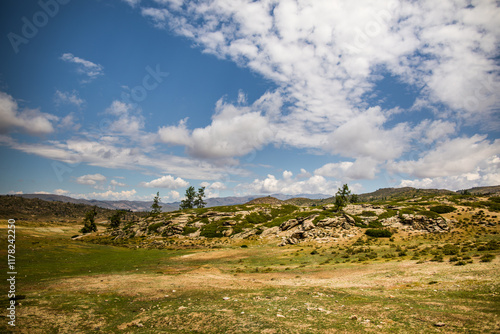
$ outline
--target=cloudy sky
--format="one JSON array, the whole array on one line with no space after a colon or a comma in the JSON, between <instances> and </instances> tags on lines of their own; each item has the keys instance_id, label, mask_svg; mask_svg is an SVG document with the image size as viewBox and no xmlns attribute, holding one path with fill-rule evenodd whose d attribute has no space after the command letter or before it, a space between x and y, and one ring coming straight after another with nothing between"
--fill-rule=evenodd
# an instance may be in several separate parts
<instances>
[{"instance_id":1,"label":"cloudy sky","mask_svg":"<svg viewBox=\"0 0 500 334\"><path fill-rule=\"evenodd\" d=\"M53 193L85 198L150 200L158 190L164 202L180 200L188 186L205 186L210 197L252 194L332 194L345 182L359 194L380 188L405 186L456 189L500 184L500 82L499 71L500 5L494 0L387 1L369 0L191 0L55 0L25 1L7 0L0 3L0 155L0 193Z\"/></svg>"}]
</instances>

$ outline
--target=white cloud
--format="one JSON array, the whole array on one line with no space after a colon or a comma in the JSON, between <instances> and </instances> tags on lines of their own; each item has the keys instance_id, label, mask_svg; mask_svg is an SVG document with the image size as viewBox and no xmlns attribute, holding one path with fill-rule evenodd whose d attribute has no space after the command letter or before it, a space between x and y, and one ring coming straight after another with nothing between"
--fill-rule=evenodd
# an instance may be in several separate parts
<instances>
[{"instance_id":1,"label":"white cloud","mask_svg":"<svg viewBox=\"0 0 500 334\"><path fill-rule=\"evenodd\" d=\"M149 188L158 188L177 189L183 187L187 187L190 183L186 181L179 177L175 178L173 176L169 175L165 175L157 179L155 179L149 182L143 182L142 181L141 186Z\"/></svg>"},{"instance_id":2,"label":"white cloud","mask_svg":"<svg viewBox=\"0 0 500 334\"><path fill-rule=\"evenodd\" d=\"M114 188L113 189L118 186L119 187L125 187L126 185L127 184L123 183L117 181L113 179L110 182L110 186Z\"/></svg>"},{"instance_id":3,"label":"white cloud","mask_svg":"<svg viewBox=\"0 0 500 334\"><path fill-rule=\"evenodd\" d=\"M121 0L123 1L132 7L136 7L139 3L140 5L141 0Z\"/></svg>"},{"instance_id":4,"label":"white cloud","mask_svg":"<svg viewBox=\"0 0 500 334\"><path fill-rule=\"evenodd\" d=\"M498 67L495 61L500 33L497 23L500 19L500 10L494 1L475 2L471 5L450 0L436 2L431 0L407 2L362 0L355 3L351 1L233 1L216 0L186 3L182 8L161 0L161 5L142 8L143 16L151 19L160 28L168 27L179 34L192 39L207 52L222 58L228 58L274 81L280 87L274 92L287 102L288 106L273 117L261 115L255 119L260 125L273 130L274 136L262 140L302 148L321 148L328 152L351 158L367 157L379 161L395 159L411 148L410 141L416 138L414 132L425 131L425 141L430 143L459 130L457 124L478 120L490 124L500 103ZM414 108L405 112L417 113L424 108L432 108L439 117L457 117L459 122L434 122L427 132L423 128L412 129L412 124L391 123L390 113L373 104L366 103L366 95L372 93L377 83L385 75L391 75L418 94ZM234 137L232 144L228 144L223 133L230 134L228 127L239 129L239 121L222 123L215 117L210 126L192 131L189 151L196 156L231 156L261 148L264 144L250 140L248 147L241 143L248 138L244 135ZM186 127L179 127L182 140L183 146L186 138ZM206 147L202 143L215 144L216 138L220 146ZM247 117L254 116L250 111L242 113Z\"/></svg>"},{"instance_id":5,"label":"white cloud","mask_svg":"<svg viewBox=\"0 0 500 334\"><path fill-rule=\"evenodd\" d=\"M378 162L370 158L359 158L353 162L347 161L335 163L329 163L315 170L314 173L316 175L335 178L341 180L353 180L370 179L374 179L378 170Z\"/></svg>"},{"instance_id":6,"label":"white cloud","mask_svg":"<svg viewBox=\"0 0 500 334\"><path fill-rule=\"evenodd\" d=\"M106 181L106 177L103 175L98 173L96 174L89 174L81 176L76 178L76 182L79 184L86 185L90 185L96 187L101 187L104 182Z\"/></svg>"},{"instance_id":7,"label":"white cloud","mask_svg":"<svg viewBox=\"0 0 500 334\"><path fill-rule=\"evenodd\" d=\"M106 200L135 200L136 198L137 191L134 189L130 190L126 190L119 192L115 192L111 190L110 190L103 192L94 192L86 194L82 194L76 195L76 197L81 198L89 199Z\"/></svg>"},{"instance_id":8,"label":"white cloud","mask_svg":"<svg viewBox=\"0 0 500 334\"><path fill-rule=\"evenodd\" d=\"M69 194L69 191L61 189L55 189L53 193L57 195L65 195Z\"/></svg>"},{"instance_id":9,"label":"white cloud","mask_svg":"<svg viewBox=\"0 0 500 334\"><path fill-rule=\"evenodd\" d=\"M170 200L177 201L181 198L180 193L174 190L172 190L171 192L170 190L168 197Z\"/></svg>"},{"instance_id":10,"label":"white cloud","mask_svg":"<svg viewBox=\"0 0 500 334\"><path fill-rule=\"evenodd\" d=\"M13 97L3 92L0 92L0 133L7 133L19 128L22 131L32 135L45 135L54 132L54 128L52 122L57 121L58 117L50 114L42 113L37 110L29 109L19 110L19 106Z\"/></svg>"},{"instance_id":11,"label":"white cloud","mask_svg":"<svg viewBox=\"0 0 500 334\"><path fill-rule=\"evenodd\" d=\"M473 187L497 185L500 184L500 157L495 155L478 164L478 166L472 170L468 172L456 175L438 177L418 179L411 180L405 179L401 181L400 186L409 186L419 188L440 188L454 190L468 189Z\"/></svg>"},{"instance_id":12,"label":"white cloud","mask_svg":"<svg viewBox=\"0 0 500 334\"><path fill-rule=\"evenodd\" d=\"M423 152L422 156L417 160L390 162L387 167L390 172L397 173L401 173L420 178L430 178L454 176L461 175L472 172L485 162L500 153L500 139L493 142L486 140L485 136L475 135L469 138L465 137L448 140L439 144L434 150Z\"/></svg>"},{"instance_id":13,"label":"white cloud","mask_svg":"<svg viewBox=\"0 0 500 334\"><path fill-rule=\"evenodd\" d=\"M106 109L105 113L116 117L116 119L110 121L109 125L107 129L108 130L119 134L137 138L140 132L144 127L144 118L142 115L140 110L134 110L134 107L130 104L125 103L121 101L116 100Z\"/></svg>"},{"instance_id":14,"label":"white cloud","mask_svg":"<svg viewBox=\"0 0 500 334\"><path fill-rule=\"evenodd\" d=\"M277 193L294 195L301 194L334 194L337 189L340 185L340 181L335 181L329 180L319 175L315 175L305 179L293 178L289 173L285 173L285 177L281 179L277 179L274 175L270 174L264 179L255 179L251 184L240 184L237 188L246 190L246 192L256 194L270 194Z\"/></svg>"},{"instance_id":15,"label":"white cloud","mask_svg":"<svg viewBox=\"0 0 500 334\"><path fill-rule=\"evenodd\" d=\"M71 104L80 107L84 104L85 101L79 97L77 92L76 91L68 92L62 92L58 90L57 89L54 96L54 100L57 105L66 104Z\"/></svg>"},{"instance_id":16,"label":"white cloud","mask_svg":"<svg viewBox=\"0 0 500 334\"><path fill-rule=\"evenodd\" d=\"M186 146L188 153L195 157L213 159L219 159L230 158L236 156L243 156L253 151L261 148L269 142L270 142L274 132L270 128L268 116L262 114L268 109L260 110L266 103L261 100L257 101L251 107L243 106L236 106L226 103L221 98L216 105L216 111L212 119L212 123L204 128L197 128L191 131L186 128L186 119L182 120L178 126L161 127L158 132L161 139L164 143L178 145L182 145Z\"/></svg>"},{"instance_id":17,"label":"white cloud","mask_svg":"<svg viewBox=\"0 0 500 334\"><path fill-rule=\"evenodd\" d=\"M103 75L103 67L100 65L73 55L74 54L68 53L63 53L60 59L67 62L76 64L78 73L85 75L88 79L83 82L89 82L99 76Z\"/></svg>"},{"instance_id":18,"label":"white cloud","mask_svg":"<svg viewBox=\"0 0 500 334\"><path fill-rule=\"evenodd\" d=\"M23 193L23 191L9 191L9 194L12 195L22 195Z\"/></svg>"}]
</instances>

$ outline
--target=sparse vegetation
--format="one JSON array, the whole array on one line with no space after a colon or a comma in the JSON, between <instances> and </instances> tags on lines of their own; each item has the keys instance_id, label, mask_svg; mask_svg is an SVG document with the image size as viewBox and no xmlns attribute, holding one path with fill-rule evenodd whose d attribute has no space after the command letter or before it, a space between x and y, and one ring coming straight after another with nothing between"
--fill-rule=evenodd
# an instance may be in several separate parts
<instances>
[{"instance_id":1,"label":"sparse vegetation","mask_svg":"<svg viewBox=\"0 0 500 334\"><path fill-rule=\"evenodd\" d=\"M384 229L367 229L365 232L365 234L371 237L380 238L389 238L391 237L393 233L391 231Z\"/></svg>"},{"instance_id":2,"label":"sparse vegetation","mask_svg":"<svg viewBox=\"0 0 500 334\"><path fill-rule=\"evenodd\" d=\"M368 331L417 333L434 331L434 323L445 322L445 332L494 332L497 327L496 313L498 301L495 292L500 283L496 270L500 248L498 216L481 203L490 202L490 198L475 196L473 202L467 198L453 200L454 196L416 197L343 207L343 212L333 212L334 204L310 207L281 204L255 204L191 209L131 219L126 212L118 225L110 219L118 211L108 211L100 217L109 222L94 221L102 234L93 234L72 241L89 207L70 225L54 228L39 227L40 223L21 220L17 249L26 275L19 283L19 288L27 297L20 302L19 324L20 332L63 332L77 328L74 332L171 332L241 332L258 333L270 331L304 333L334 331L352 333ZM277 247L282 237L277 232L292 235L311 232L312 237L300 239L298 243ZM448 224L451 228L435 232L425 229L427 222ZM445 213L431 209L436 206L447 205L451 201L455 210ZM280 227L284 222L300 224L282 232ZM456 223L447 218L458 213L463 213ZM405 217L406 221L399 221L398 212ZM244 235L245 239L235 238L236 234ZM5 324L0 324L0 331L5 331Z\"/></svg>"}]
</instances>

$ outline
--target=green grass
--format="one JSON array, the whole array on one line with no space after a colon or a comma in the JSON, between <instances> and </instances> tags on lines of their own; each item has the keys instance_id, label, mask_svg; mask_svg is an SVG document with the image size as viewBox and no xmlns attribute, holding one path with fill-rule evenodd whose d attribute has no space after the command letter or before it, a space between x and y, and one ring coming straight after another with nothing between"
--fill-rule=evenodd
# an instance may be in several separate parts
<instances>
[{"instance_id":1,"label":"green grass","mask_svg":"<svg viewBox=\"0 0 500 334\"><path fill-rule=\"evenodd\" d=\"M165 239L169 249L148 249L137 247L152 240L146 237L126 240L121 247L69 239L80 226L54 230L42 227L19 228L16 243L16 256L19 272L18 291L27 298L21 301L18 331L48 333L69 332L76 333L325 333L333 332L422 333L439 331L451 333L493 333L498 331L499 282L496 269L500 247L499 236L491 231L480 235L476 225L464 225L470 235L426 234L410 236L398 232L391 240L360 235L342 244L325 244L307 243L283 247L253 239L243 241L212 238L192 241L180 238ZM268 216L254 215L250 221L234 218L233 233L248 227L273 224L297 217L297 207L290 206L279 212L275 209ZM227 227L222 226L224 220L212 223L204 217L205 226L202 231L208 235L218 234ZM329 212L309 210L299 214L304 217L319 214L317 220L337 214ZM112 238L101 238L92 242L112 243ZM5 229L0 229L2 245L6 240ZM440 330L433 326L439 321L447 325ZM183 242L192 242L197 247L185 248ZM0 332L8 332L4 321L0 326ZM411 209L413 213L423 210L415 206ZM0 248L0 253L4 259L7 251ZM395 215L396 211L387 211L387 216ZM5 280L0 287L7 292ZM6 306L5 299L0 302L1 308ZM192 231L188 225L183 233Z\"/></svg>"}]
</instances>

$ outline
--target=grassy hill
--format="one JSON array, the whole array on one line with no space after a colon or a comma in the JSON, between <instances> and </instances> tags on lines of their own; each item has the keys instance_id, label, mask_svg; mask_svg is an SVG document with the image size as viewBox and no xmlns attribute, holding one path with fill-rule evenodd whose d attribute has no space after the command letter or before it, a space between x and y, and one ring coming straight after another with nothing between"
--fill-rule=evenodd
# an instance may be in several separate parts
<instances>
[{"instance_id":1,"label":"grassy hill","mask_svg":"<svg viewBox=\"0 0 500 334\"><path fill-rule=\"evenodd\" d=\"M55 201L47 201L36 198L25 198L17 196L5 195L0 195L0 219L13 219L27 221L34 221L73 222L82 222L86 212L94 207L90 205ZM113 210L97 207L97 220L106 219L115 211Z\"/></svg>"}]
</instances>

